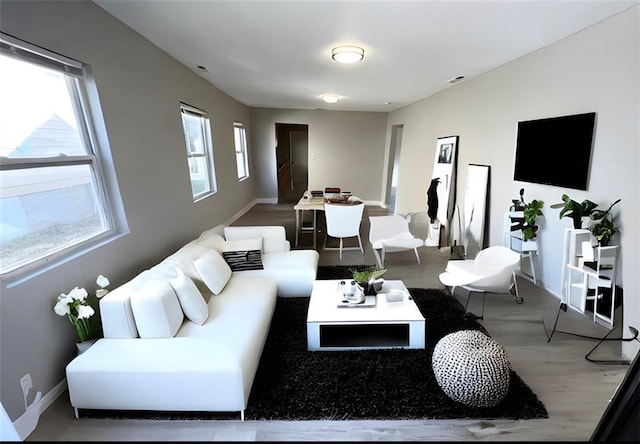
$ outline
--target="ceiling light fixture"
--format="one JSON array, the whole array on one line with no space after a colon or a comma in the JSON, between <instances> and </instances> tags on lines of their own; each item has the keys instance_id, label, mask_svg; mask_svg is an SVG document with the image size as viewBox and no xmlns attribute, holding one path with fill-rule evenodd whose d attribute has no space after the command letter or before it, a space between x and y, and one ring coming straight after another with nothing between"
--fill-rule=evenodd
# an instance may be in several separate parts
<instances>
[{"instance_id":1,"label":"ceiling light fixture","mask_svg":"<svg viewBox=\"0 0 640 444\"><path fill-rule=\"evenodd\" d=\"M364 49L356 46L339 46L332 49L332 59L338 62L343 63L354 63L360 61L364 58Z\"/></svg>"},{"instance_id":2,"label":"ceiling light fixture","mask_svg":"<svg viewBox=\"0 0 640 444\"><path fill-rule=\"evenodd\" d=\"M340 97L336 95L324 95L322 98L324 102L329 103L337 103L340 99Z\"/></svg>"}]
</instances>

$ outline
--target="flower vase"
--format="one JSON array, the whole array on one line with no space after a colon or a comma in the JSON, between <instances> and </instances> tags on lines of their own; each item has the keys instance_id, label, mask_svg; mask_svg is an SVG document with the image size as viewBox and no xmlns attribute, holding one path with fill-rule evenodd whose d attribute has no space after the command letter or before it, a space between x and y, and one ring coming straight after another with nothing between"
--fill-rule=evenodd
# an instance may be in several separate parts
<instances>
[{"instance_id":1,"label":"flower vase","mask_svg":"<svg viewBox=\"0 0 640 444\"><path fill-rule=\"evenodd\" d=\"M92 339L81 342L77 342L76 344L77 350L77 355L79 355L83 353L91 347L96 341L96 339Z\"/></svg>"}]
</instances>

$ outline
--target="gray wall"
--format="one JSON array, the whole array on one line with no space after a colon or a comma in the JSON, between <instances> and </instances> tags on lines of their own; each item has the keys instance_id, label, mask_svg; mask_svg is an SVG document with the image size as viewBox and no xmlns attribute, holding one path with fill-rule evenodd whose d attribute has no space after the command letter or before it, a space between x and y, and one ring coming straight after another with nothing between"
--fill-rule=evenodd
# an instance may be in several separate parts
<instances>
[{"instance_id":1,"label":"gray wall","mask_svg":"<svg viewBox=\"0 0 640 444\"><path fill-rule=\"evenodd\" d=\"M258 156L261 172L259 189L261 197L276 201L278 194L276 178L276 147L275 124L280 123L308 124L309 174L309 189L324 189L327 185L340 187L367 201L380 202L380 191L382 186L387 113L371 112L344 112L317 110L295 110L256 108L251 110L252 133L251 137L254 153Z\"/></svg>"},{"instance_id":2,"label":"gray wall","mask_svg":"<svg viewBox=\"0 0 640 444\"><path fill-rule=\"evenodd\" d=\"M621 246L621 265L618 283L624 286L624 336L630 336L628 325L640 328L640 320L638 231L640 208L639 92L639 6L572 36L485 74L456 85L438 94L391 113L388 124L388 140L392 125L404 124L397 206L397 212L426 210L425 197L433 166L437 137L459 135L457 187L457 203L463 211L468 164L491 165L489 204L489 245L503 244L503 216L521 188L525 188L525 198L545 201L544 216L540 220L537 272L543 286L556 295L560 295L564 229L573 227L569 218L558 219L560 210L550 208L551 204L560 202L563 192L579 202L589 198L605 210L617 198L623 199L615 208L622 233L612 241ZM584 191L513 181L517 121L588 112L595 111L597 115L588 189ZM633 357L638 349L637 341L623 345L626 357Z\"/></svg>"},{"instance_id":3,"label":"gray wall","mask_svg":"<svg viewBox=\"0 0 640 444\"><path fill-rule=\"evenodd\" d=\"M0 4L1 31L91 65L96 79L119 184L131 233L112 243L11 288L3 281L0 302L0 364L1 400L13 421L25 411L19 378L30 372L33 382L32 397L39 390L45 395L65 378L64 368L75 354L74 329L66 319L55 315L53 308L57 296L77 285L94 291L96 277L102 273L111 280L112 288L157 262L206 229L224 222L253 201L256 195L254 178L238 183L234 153L233 120L243 121L251 134L249 109L230 98L91 2L15 2L3 0ZM218 190L218 194L196 203L192 199L179 108L180 100L208 111L211 119Z\"/></svg>"}]
</instances>

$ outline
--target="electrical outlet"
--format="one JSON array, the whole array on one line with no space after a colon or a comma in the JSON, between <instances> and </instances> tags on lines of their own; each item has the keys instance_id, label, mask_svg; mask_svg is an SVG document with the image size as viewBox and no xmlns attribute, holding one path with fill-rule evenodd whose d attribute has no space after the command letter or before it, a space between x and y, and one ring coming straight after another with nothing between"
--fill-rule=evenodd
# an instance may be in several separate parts
<instances>
[{"instance_id":1,"label":"electrical outlet","mask_svg":"<svg viewBox=\"0 0 640 444\"><path fill-rule=\"evenodd\" d=\"M29 392L33 387L31 377L29 373L28 373L24 375L24 376L20 378L20 382L25 400L26 400L27 397Z\"/></svg>"}]
</instances>

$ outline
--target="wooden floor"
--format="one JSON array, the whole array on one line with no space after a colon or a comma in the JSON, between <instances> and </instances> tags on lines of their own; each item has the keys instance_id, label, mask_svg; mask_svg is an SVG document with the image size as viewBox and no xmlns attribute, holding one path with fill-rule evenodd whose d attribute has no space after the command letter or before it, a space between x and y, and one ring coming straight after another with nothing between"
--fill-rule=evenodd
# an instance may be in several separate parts
<instances>
[{"instance_id":1,"label":"wooden floor","mask_svg":"<svg viewBox=\"0 0 640 444\"><path fill-rule=\"evenodd\" d=\"M74 418L66 391L42 415L35 431L28 437L29 441L351 441L588 441L612 395L628 368L625 364L588 362L585 357L599 341L562 332L601 338L610 331L573 311L561 312L556 331L549 343L543 322L549 330L553 325L560 302L555 297L523 278L518 278L520 293L525 299L524 304L517 304L511 295L487 294L483 324L489 332L507 351L512 367L546 405L550 418L537 420L476 420L338 421L159 421ZM407 287L441 288L437 275L444 270L449 252L435 247L421 247L419 266L412 251L388 254L385 266L388 270L385 278L403 280ZM279 204L258 204L236 221L233 225L284 225L294 249L295 221L292 203ZM361 233L365 250L364 256L358 251L344 251L340 262L337 251L320 249L325 239L322 233L319 237L320 265L336 265L375 264L375 259L367 241L368 229L368 216L386 214L386 209L367 206ZM605 341L592 354L591 359L615 361L620 359L620 341ZM311 234L305 233L301 236L299 248L311 248ZM468 310L479 313L481 298L473 296ZM418 234L426 228L418 224L411 227ZM459 301L466 304L466 294L455 294ZM620 337L621 331L613 331L610 337Z\"/></svg>"}]
</instances>

